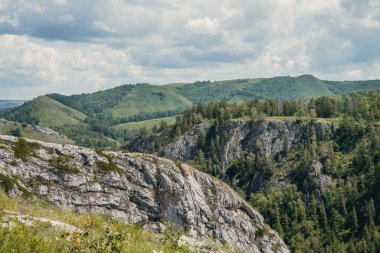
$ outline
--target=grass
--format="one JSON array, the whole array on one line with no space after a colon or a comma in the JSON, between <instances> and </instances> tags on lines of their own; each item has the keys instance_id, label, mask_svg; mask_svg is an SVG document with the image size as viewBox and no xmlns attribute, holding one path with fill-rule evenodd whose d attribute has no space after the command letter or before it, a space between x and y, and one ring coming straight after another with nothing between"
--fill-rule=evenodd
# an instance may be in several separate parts
<instances>
[{"instance_id":1,"label":"grass","mask_svg":"<svg viewBox=\"0 0 380 253\"><path fill-rule=\"evenodd\" d=\"M113 161L114 157L110 155L105 153L101 150L99 149L97 149L95 150L97 154L106 158L107 158L108 162L109 163L103 162L98 162L96 163L98 168L103 171L110 172L115 172L120 174L123 173L123 170L116 165Z\"/></svg>"},{"instance_id":2,"label":"grass","mask_svg":"<svg viewBox=\"0 0 380 253\"><path fill-rule=\"evenodd\" d=\"M126 130L130 132L128 133L134 134L138 134L140 128L145 127L149 130L150 129L156 124L158 128L161 121L165 121L169 124L167 125L173 125L175 122L176 115L172 117L167 117L149 120L141 121L137 122L133 122L122 124L117 125L112 127L113 129L120 130Z\"/></svg>"},{"instance_id":3,"label":"grass","mask_svg":"<svg viewBox=\"0 0 380 253\"><path fill-rule=\"evenodd\" d=\"M49 161L50 164L61 171L66 173L70 173L75 174L80 172L81 171L77 168L70 166L69 161L70 161L70 157L63 157L59 156L61 157L56 157L50 160Z\"/></svg>"},{"instance_id":4,"label":"grass","mask_svg":"<svg viewBox=\"0 0 380 253\"><path fill-rule=\"evenodd\" d=\"M119 105L113 108L113 117L116 118L127 117L137 115L140 113L151 113L171 111L182 111L185 109L190 107L192 103L179 94L168 88L163 86L156 86L144 84L141 84L134 87L131 94L123 98Z\"/></svg>"},{"instance_id":5,"label":"grass","mask_svg":"<svg viewBox=\"0 0 380 253\"><path fill-rule=\"evenodd\" d=\"M31 142L27 142L25 139L21 138L20 137L14 145L13 144L13 149L15 157L20 159L24 161L26 160L30 157L35 155L34 152L34 151L40 147L40 144Z\"/></svg>"},{"instance_id":6,"label":"grass","mask_svg":"<svg viewBox=\"0 0 380 253\"><path fill-rule=\"evenodd\" d=\"M31 127L25 126L19 123L7 121L2 121L1 119L0 124L0 134L3 135L9 135L10 131L18 128L19 129L21 130L21 137L41 141L50 143L67 144L74 144L74 141L70 139L57 135L50 135L43 133L42 133Z\"/></svg>"},{"instance_id":7,"label":"grass","mask_svg":"<svg viewBox=\"0 0 380 253\"><path fill-rule=\"evenodd\" d=\"M66 124L69 125L77 125L85 120L86 116L82 113L59 102L46 96L41 96L31 101L23 106L28 106L32 107L34 111L33 110L32 116L39 118L39 125L43 126L52 127L61 126Z\"/></svg>"},{"instance_id":8,"label":"grass","mask_svg":"<svg viewBox=\"0 0 380 253\"><path fill-rule=\"evenodd\" d=\"M0 190L0 219L5 214L4 210L7 210L36 217L42 217L70 224L84 231L82 234L76 233L68 233L65 231L54 229L47 223L37 223L30 227L19 224L12 229L0 227L0 252L18 252L22 253L37 252L119 252L153 253L153 251L172 252L189 252L188 248L179 248L177 242L178 234L168 231L167 235L158 235L144 230L140 227L136 225L127 225L121 222L110 220L103 216L73 213L65 210L55 208L46 203L39 200L33 200L29 199L22 202L17 202L8 197L4 192Z\"/></svg>"}]
</instances>

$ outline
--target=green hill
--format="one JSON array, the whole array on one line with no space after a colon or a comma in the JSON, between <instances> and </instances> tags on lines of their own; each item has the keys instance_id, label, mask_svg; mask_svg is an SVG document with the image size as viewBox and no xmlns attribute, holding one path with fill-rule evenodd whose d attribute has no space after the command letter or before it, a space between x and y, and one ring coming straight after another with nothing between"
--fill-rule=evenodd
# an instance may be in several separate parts
<instances>
[{"instance_id":1,"label":"green hill","mask_svg":"<svg viewBox=\"0 0 380 253\"><path fill-rule=\"evenodd\" d=\"M113 118L126 118L138 115L152 115L152 118L159 118L154 116L156 115L160 117L169 116L168 114L178 114L180 113L193 104L181 95L175 92L175 90L162 86L155 86L147 84L139 84L134 86L130 93L122 99L118 105L113 108L112 112Z\"/></svg>"},{"instance_id":2,"label":"green hill","mask_svg":"<svg viewBox=\"0 0 380 253\"><path fill-rule=\"evenodd\" d=\"M297 77L286 76L269 78L253 79L242 79L225 81L209 82L210 81L197 82L189 84L167 85L168 87L175 90L186 98L194 103L204 103L218 100L237 101L249 100L254 98L263 99L273 98L280 99L296 99L335 95L361 90L380 88L380 80L360 81L339 82L333 81L323 81L311 75L304 75Z\"/></svg>"},{"instance_id":3,"label":"green hill","mask_svg":"<svg viewBox=\"0 0 380 253\"><path fill-rule=\"evenodd\" d=\"M165 121L167 124L169 126L174 124L176 119L176 115L171 117L167 117L155 119L141 121L137 122L133 122L121 124L112 127L112 129L117 130L126 130L132 136L136 136L139 134L139 130L144 127L149 131L150 131L155 124L158 128L160 125L161 121Z\"/></svg>"},{"instance_id":4,"label":"green hill","mask_svg":"<svg viewBox=\"0 0 380 253\"><path fill-rule=\"evenodd\" d=\"M68 96L57 94L50 94L39 97L20 106L3 113L3 117L11 121L46 126L61 132L73 139L80 145L105 147L112 146L128 141L135 135L139 127L145 126L151 129L153 120L177 115L196 104L224 100L232 102L240 102L252 99L298 99L325 96L338 95L355 91L380 88L380 80L360 81L347 81L341 82L320 80L311 75L303 75L298 77L285 76L269 78L241 79L210 82L211 81L199 81L192 83L176 83L159 86L146 84L124 85L110 89L93 93Z\"/></svg>"},{"instance_id":5,"label":"green hill","mask_svg":"<svg viewBox=\"0 0 380 253\"><path fill-rule=\"evenodd\" d=\"M41 96L28 102L12 111L6 114L5 118L12 121L16 121L26 123L37 124L42 126L51 127L60 126L66 124L75 125L83 122L86 117L84 114L57 101L46 96Z\"/></svg>"}]
</instances>

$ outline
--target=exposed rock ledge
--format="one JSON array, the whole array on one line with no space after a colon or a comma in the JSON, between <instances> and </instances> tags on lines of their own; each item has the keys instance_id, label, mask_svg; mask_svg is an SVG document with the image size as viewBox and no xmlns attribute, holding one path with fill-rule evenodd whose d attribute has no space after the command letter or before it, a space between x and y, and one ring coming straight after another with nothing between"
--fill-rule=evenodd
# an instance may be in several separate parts
<instances>
[{"instance_id":1,"label":"exposed rock ledge","mask_svg":"<svg viewBox=\"0 0 380 253\"><path fill-rule=\"evenodd\" d=\"M263 221L263 217L243 200L229 187L225 184L184 164L176 166L172 161L154 156L135 153L107 152L103 154L99 154L90 149L69 145L50 144L38 142L42 146L35 148L33 155L25 159L16 158L12 147L17 139L9 136L0 136L0 173L8 177L15 182L13 194L25 192L24 188L41 198L59 207L79 212L90 212L103 214L130 223L148 224L155 222L167 221L175 224L176 228L184 228L190 237L210 238L244 252L279 252L284 253L289 251L276 232L268 228ZM59 157L64 157L59 164L53 162Z\"/></svg>"}]
</instances>

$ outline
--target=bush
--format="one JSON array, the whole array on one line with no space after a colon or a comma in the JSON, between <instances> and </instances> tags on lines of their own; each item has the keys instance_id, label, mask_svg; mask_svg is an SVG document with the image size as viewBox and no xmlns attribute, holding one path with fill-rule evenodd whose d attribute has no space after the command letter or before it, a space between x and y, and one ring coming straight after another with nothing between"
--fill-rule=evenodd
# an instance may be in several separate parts
<instances>
[{"instance_id":1,"label":"bush","mask_svg":"<svg viewBox=\"0 0 380 253\"><path fill-rule=\"evenodd\" d=\"M54 158L49 161L52 166L64 172L75 174L80 172L80 170L78 168L72 167L68 164L69 160L69 157L57 157L55 158Z\"/></svg>"},{"instance_id":2,"label":"bush","mask_svg":"<svg viewBox=\"0 0 380 253\"><path fill-rule=\"evenodd\" d=\"M25 139L21 138L19 138L13 147L14 154L16 158L19 158L24 161L29 157L35 155L34 151L39 148L40 148L40 144L31 142L27 142Z\"/></svg>"}]
</instances>

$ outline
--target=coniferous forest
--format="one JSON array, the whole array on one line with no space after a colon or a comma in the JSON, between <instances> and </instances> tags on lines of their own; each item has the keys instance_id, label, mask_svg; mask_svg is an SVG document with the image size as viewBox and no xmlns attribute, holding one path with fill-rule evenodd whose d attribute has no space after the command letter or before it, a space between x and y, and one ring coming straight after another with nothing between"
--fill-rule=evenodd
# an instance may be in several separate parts
<instances>
[{"instance_id":1,"label":"coniferous forest","mask_svg":"<svg viewBox=\"0 0 380 253\"><path fill-rule=\"evenodd\" d=\"M321 97L316 99L295 101L267 100L254 100L238 104L234 103L218 102L197 105L178 117L174 126L157 126L150 135L145 131L141 132L154 143L156 153L167 144L174 141L193 126L206 121L213 123L209 133L200 132L199 136L201 140L197 156L190 162L193 166L225 181L231 185L264 216L266 222L279 233L292 252L330 252L375 253L380 251L380 126L380 92L363 92L337 97ZM221 162L220 140L226 133L221 130L226 123L239 118L254 122L276 119L288 120L290 115L302 125L304 134L301 144L294 148L287 148L278 157L262 155L260 143L256 143L255 152L244 152L238 160L233 161L229 168L224 172L220 170ZM318 140L313 125L316 121L328 124L332 123L336 129L333 136L324 140ZM270 178L283 177L286 173L287 183L279 186L269 186ZM320 178L311 178L309 170L318 164L322 165ZM329 183L322 181L325 177L330 179Z\"/></svg>"}]
</instances>

